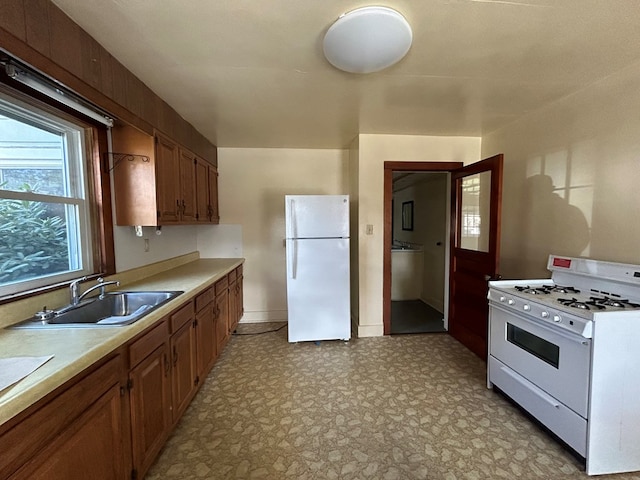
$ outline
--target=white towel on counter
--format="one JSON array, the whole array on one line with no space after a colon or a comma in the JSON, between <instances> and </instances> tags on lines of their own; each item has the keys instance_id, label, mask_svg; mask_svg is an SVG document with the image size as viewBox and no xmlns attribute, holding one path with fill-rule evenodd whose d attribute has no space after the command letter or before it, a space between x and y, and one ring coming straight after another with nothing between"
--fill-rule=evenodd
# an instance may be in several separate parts
<instances>
[{"instance_id":1,"label":"white towel on counter","mask_svg":"<svg viewBox=\"0 0 640 480\"><path fill-rule=\"evenodd\" d=\"M150 305L143 305L135 311L129 315L123 316L116 316L106 317L95 323L101 325L114 325L125 324L135 317L137 317L153 306Z\"/></svg>"},{"instance_id":2,"label":"white towel on counter","mask_svg":"<svg viewBox=\"0 0 640 480\"><path fill-rule=\"evenodd\" d=\"M16 383L35 371L38 368L55 356L50 354L49 356L33 357L20 357L0 358L0 391L1 391Z\"/></svg>"}]
</instances>

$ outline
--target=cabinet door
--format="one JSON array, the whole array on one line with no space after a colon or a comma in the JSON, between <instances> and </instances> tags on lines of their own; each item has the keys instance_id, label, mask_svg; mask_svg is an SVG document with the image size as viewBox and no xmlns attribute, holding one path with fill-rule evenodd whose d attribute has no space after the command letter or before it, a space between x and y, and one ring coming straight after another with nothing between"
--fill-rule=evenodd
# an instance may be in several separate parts
<instances>
[{"instance_id":1,"label":"cabinet door","mask_svg":"<svg viewBox=\"0 0 640 480\"><path fill-rule=\"evenodd\" d=\"M228 330L230 334L234 332L237 321L237 299L238 301L236 286L237 288L237 280L229 284L229 301L228 324Z\"/></svg>"},{"instance_id":2,"label":"cabinet door","mask_svg":"<svg viewBox=\"0 0 640 480\"><path fill-rule=\"evenodd\" d=\"M196 215L198 223L206 223L211 221L209 197L209 182L208 178L209 170L209 164L201 158L196 158L195 171L196 195Z\"/></svg>"},{"instance_id":3,"label":"cabinet door","mask_svg":"<svg viewBox=\"0 0 640 480\"><path fill-rule=\"evenodd\" d=\"M157 189L158 219L160 224L174 223L178 223L180 219L180 213L182 209L180 195L180 173L178 153L178 147L173 141L157 133L156 138L156 163Z\"/></svg>"},{"instance_id":4,"label":"cabinet door","mask_svg":"<svg viewBox=\"0 0 640 480\"><path fill-rule=\"evenodd\" d=\"M179 164L180 200L181 222L192 223L196 221L196 190L195 167L195 155L185 149L180 149Z\"/></svg>"},{"instance_id":5,"label":"cabinet door","mask_svg":"<svg viewBox=\"0 0 640 480\"><path fill-rule=\"evenodd\" d=\"M220 355L226 344L229 338L228 319L229 314L228 301L228 290L225 289L216 296L215 308L214 312L216 332L217 352Z\"/></svg>"},{"instance_id":6,"label":"cabinet door","mask_svg":"<svg viewBox=\"0 0 640 480\"><path fill-rule=\"evenodd\" d=\"M174 423L178 420L188 405L196 386L195 335L194 322L189 322L185 324L171 336L170 342L172 359L172 419Z\"/></svg>"},{"instance_id":7,"label":"cabinet door","mask_svg":"<svg viewBox=\"0 0 640 480\"><path fill-rule=\"evenodd\" d=\"M0 478L39 480L65 480L79 478L106 480L121 480L127 477L129 444L124 435L123 399L119 379L121 365L119 357L115 357L47 403L0 437Z\"/></svg>"},{"instance_id":8,"label":"cabinet door","mask_svg":"<svg viewBox=\"0 0 640 480\"><path fill-rule=\"evenodd\" d=\"M209 165L208 172L208 180L209 184L208 188L209 200L209 215L211 223L218 224L220 219L219 214L218 191L218 174L217 169L214 165Z\"/></svg>"},{"instance_id":9,"label":"cabinet door","mask_svg":"<svg viewBox=\"0 0 640 480\"><path fill-rule=\"evenodd\" d=\"M168 347L166 343L159 347L130 372L130 396L133 458L134 468L142 478L164 444L171 424L170 401L170 362L168 356Z\"/></svg>"},{"instance_id":10,"label":"cabinet door","mask_svg":"<svg viewBox=\"0 0 640 480\"><path fill-rule=\"evenodd\" d=\"M196 315L197 362L198 376L203 380L213 365L216 359L215 321L214 318L214 303L210 302L199 311Z\"/></svg>"},{"instance_id":11,"label":"cabinet door","mask_svg":"<svg viewBox=\"0 0 640 480\"><path fill-rule=\"evenodd\" d=\"M243 276L244 275L240 274L237 279L238 301L237 300L238 316L237 314L238 322L242 317L244 312L243 299Z\"/></svg>"}]
</instances>

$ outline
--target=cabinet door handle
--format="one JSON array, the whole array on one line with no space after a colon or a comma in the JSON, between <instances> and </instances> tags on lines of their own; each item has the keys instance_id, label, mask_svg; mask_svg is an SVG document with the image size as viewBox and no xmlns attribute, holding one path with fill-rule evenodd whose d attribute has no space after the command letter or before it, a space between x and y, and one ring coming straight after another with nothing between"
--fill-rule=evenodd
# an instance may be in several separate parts
<instances>
[{"instance_id":1,"label":"cabinet door handle","mask_svg":"<svg viewBox=\"0 0 640 480\"><path fill-rule=\"evenodd\" d=\"M177 365L178 359L178 353L176 348L174 345L173 350L173 365L174 367Z\"/></svg>"},{"instance_id":2,"label":"cabinet door handle","mask_svg":"<svg viewBox=\"0 0 640 480\"><path fill-rule=\"evenodd\" d=\"M180 205L180 201L178 200L176 200L176 216L179 216L180 214L181 209Z\"/></svg>"},{"instance_id":3,"label":"cabinet door handle","mask_svg":"<svg viewBox=\"0 0 640 480\"><path fill-rule=\"evenodd\" d=\"M164 363L165 377L169 377L170 365L168 358L167 353L164 353Z\"/></svg>"},{"instance_id":4,"label":"cabinet door handle","mask_svg":"<svg viewBox=\"0 0 640 480\"><path fill-rule=\"evenodd\" d=\"M184 215L186 211L186 203L184 199L182 201L182 214Z\"/></svg>"}]
</instances>

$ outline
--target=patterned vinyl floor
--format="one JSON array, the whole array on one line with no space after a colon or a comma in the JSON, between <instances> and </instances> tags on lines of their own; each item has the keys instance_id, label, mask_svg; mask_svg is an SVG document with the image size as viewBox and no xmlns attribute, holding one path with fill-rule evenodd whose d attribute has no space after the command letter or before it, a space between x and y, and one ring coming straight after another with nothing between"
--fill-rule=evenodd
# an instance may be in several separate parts
<instances>
[{"instance_id":1,"label":"patterned vinyl floor","mask_svg":"<svg viewBox=\"0 0 640 480\"><path fill-rule=\"evenodd\" d=\"M484 363L446 334L393 336L329 342L288 344L286 327L270 334L234 336L150 471L147 480L174 479L424 479L441 480L520 479L586 479L583 465L503 398L486 388ZM240 325L239 333L263 331L273 324ZM640 474L621 474L594 478L623 480L640 479Z\"/></svg>"}]
</instances>

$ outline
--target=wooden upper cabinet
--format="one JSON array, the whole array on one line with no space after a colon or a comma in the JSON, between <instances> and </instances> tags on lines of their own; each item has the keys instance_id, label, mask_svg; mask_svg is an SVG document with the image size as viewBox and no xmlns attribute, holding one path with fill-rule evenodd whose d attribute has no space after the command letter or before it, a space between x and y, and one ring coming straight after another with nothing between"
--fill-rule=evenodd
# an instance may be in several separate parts
<instances>
[{"instance_id":1,"label":"wooden upper cabinet","mask_svg":"<svg viewBox=\"0 0 640 480\"><path fill-rule=\"evenodd\" d=\"M205 223L218 223L217 170L214 166L181 146L170 138L158 132L153 137L129 125L117 125L112 129L114 192L116 207L116 225L125 226L139 225L146 226L154 226Z\"/></svg>"},{"instance_id":2,"label":"wooden upper cabinet","mask_svg":"<svg viewBox=\"0 0 640 480\"><path fill-rule=\"evenodd\" d=\"M196 159L194 154L187 150L180 148L179 165L180 191L179 193L180 207L180 221L185 222L192 223L196 221Z\"/></svg>"},{"instance_id":3,"label":"wooden upper cabinet","mask_svg":"<svg viewBox=\"0 0 640 480\"><path fill-rule=\"evenodd\" d=\"M208 166L208 194L209 198L208 201L208 221L214 224L218 224L220 219L219 214L218 191L218 172L216 167L210 164Z\"/></svg>"},{"instance_id":4,"label":"wooden upper cabinet","mask_svg":"<svg viewBox=\"0 0 640 480\"><path fill-rule=\"evenodd\" d=\"M208 173L210 165L200 157L196 158L195 171L196 193L196 216L198 223L205 223L210 221L209 209L209 190Z\"/></svg>"},{"instance_id":5,"label":"wooden upper cabinet","mask_svg":"<svg viewBox=\"0 0 640 480\"><path fill-rule=\"evenodd\" d=\"M178 145L168 138L160 134L156 134L156 143L155 147L157 184L157 190L156 192L158 207L157 215L159 224L177 223L181 220L180 175L180 161L178 149Z\"/></svg>"}]
</instances>

